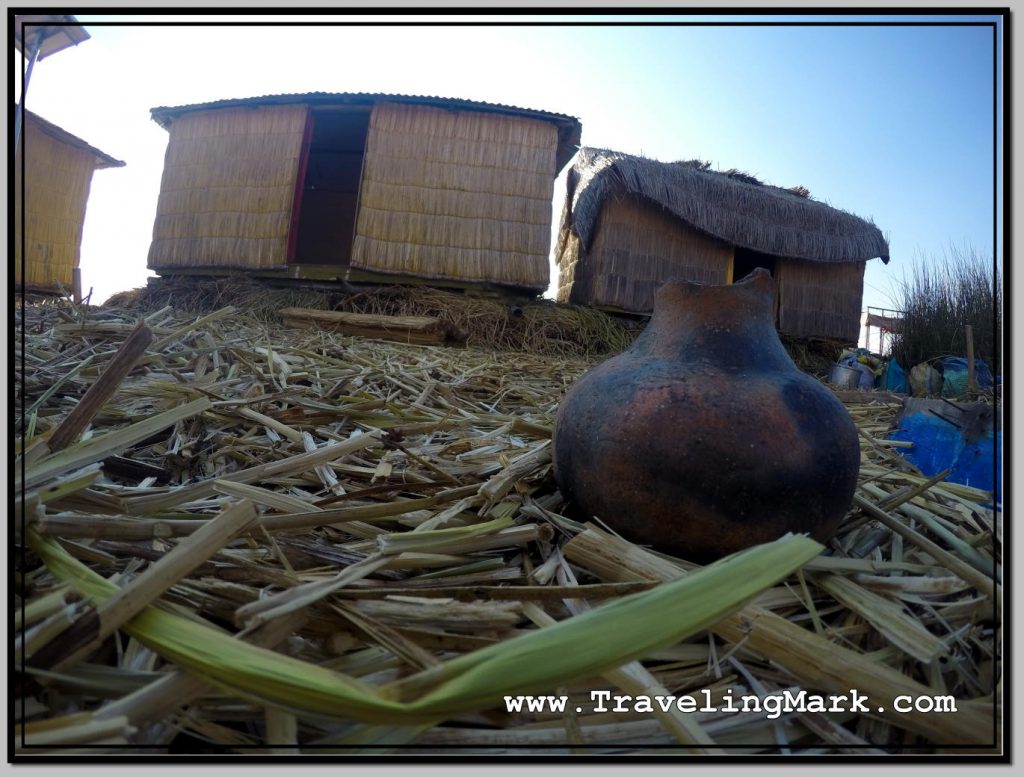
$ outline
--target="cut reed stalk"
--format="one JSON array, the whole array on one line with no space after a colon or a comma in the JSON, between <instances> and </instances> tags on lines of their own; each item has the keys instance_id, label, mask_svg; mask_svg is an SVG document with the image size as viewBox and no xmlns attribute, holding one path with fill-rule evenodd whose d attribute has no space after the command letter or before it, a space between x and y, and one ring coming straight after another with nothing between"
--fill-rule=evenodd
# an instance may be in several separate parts
<instances>
[{"instance_id":1,"label":"cut reed stalk","mask_svg":"<svg viewBox=\"0 0 1024 777\"><path fill-rule=\"evenodd\" d=\"M922 734L938 744L974 743L979 744L991 743L994 723L992 706L967 702L956 713L941 715L898 712L893 704L897 696L921 697L930 695L931 689L878 662L827 640L759 607L749 607L710 626L712 631L735 643L742 642L745 650L753 651L785 668L808 687L822 689L830 693L847 694L853 689L884 704L867 713L870 717L878 716L892 725ZM651 554L591 526L565 545L566 557L610 580L652 579L653 570L667 570ZM610 563L603 548L608 545L622 548ZM658 579L675 579L687 573L677 569ZM626 558L639 560L627 565Z\"/></svg>"}]
</instances>

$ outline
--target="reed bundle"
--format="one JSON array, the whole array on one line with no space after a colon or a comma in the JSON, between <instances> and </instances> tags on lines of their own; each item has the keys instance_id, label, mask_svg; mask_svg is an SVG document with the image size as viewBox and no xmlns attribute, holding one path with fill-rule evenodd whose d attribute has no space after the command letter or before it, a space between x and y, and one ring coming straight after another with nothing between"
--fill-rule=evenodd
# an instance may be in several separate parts
<instances>
[{"instance_id":1,"label":"reed bundle","mask_svg":"<svg viewBox=\"0 0 1024 777\"><path fill-rule=\"evenodd\" d=\"M862 435L862 468L856 503L828 550L802 537L784 538L704 568L650 551L573 517L551 475L550 429L560 396L593 360L375 342L316 330L285 330L227 308L195 319L165 307L146 314L50 304L20 310L17 394L17 672L15 744L21 754L145 748L177 752L290 753L698 753L909 753L997 745L1001 698L1001 512L987 493L921 476L882 441L898 405L866 402L848 405ZM791 712L770 720L763 712L595 711L591 692L692 695L721 705L729 697L768 700L786 693L847 693L855 687L886 712ZM893 712L888 702L896 694L953 697L956 713ZM567 712L505 710L503 695L565 694Z\"/></svg>"}]
</instances>

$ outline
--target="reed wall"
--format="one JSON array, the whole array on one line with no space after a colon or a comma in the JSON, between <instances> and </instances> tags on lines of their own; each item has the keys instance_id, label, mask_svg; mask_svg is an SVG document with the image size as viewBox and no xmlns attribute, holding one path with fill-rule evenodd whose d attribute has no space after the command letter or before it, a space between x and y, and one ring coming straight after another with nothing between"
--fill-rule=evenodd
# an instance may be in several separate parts
<instances>
[{"instance_id":1,"label":"reed wall","mask_svg":"<svg viewBox=\"0 0 1024 777\"><path fill-rule=\"evenodd\" d=\"M298 167L301 156L307 109L305 105L281 105L204 111L182 115L171 125L148 265L151 269L209 267L264 269L285 266Z\"/></svg>"},{"instance_id":2,"label":"reed wall","mask_svg":"<svg viewBox=\"0 0 1024 777\"><path fill-rule=\"evenodd\" d=\"M20 195L22 182L22 153L20 148L15 163L15 283L31 289L72 291L72 272L79 264L82 233L88 197L96 161L92 153L65 143L43 132L32 116L25 113L23 140L25 177L24 227L24 278L22 274L22 204Z\"/></svg>"},{"instance_id":3,"label":"reed wall","mask_svg":"<svg viewBox=\"0 0 1024 777\"><path fill-rule=\"evenodd\" d=\"M540 290L549 285L548 257L557 136L557 127L544 121L479 112L443 110L435 107L377 103L370 118L351 266L391 274L515 285Z\"/></svg>"},{"instance_id":4,"label":"reed wall","mask_svg":"<svg viewBox=\"0 0 1024 777\"><path fill-rule=\"evenodd\" d=\"M707 237L682 224L675 218L632 195L621 198L610 197L605 200L590 250L584 253L579 239L573 234L564 239L559 263L560 275L558 301L576 304L605 306L635 313L649 313L653 308L655 290L666 280L685 280L706 284L724 284L733 247Z\"/></svg>"},{"instance_id":5,"label":"reed wall","mask_svg":"<svg viewBox=\"0 0 1024 777\"><path fill-rule=\"evenodd\" d=\"M797 337L834 338L854 343L858 341L859 336L865 262L823 263L786 259L777 261L776 277L779 288L779 327L782 332Z\"/></svg>"}]
</instances>

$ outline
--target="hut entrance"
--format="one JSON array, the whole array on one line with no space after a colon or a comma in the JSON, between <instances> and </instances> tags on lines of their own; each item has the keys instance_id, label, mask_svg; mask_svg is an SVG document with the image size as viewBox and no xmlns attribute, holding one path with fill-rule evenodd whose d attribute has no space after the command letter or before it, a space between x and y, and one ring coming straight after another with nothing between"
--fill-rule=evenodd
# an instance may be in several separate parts
<instances>
[{"instance_id":1,"label":"hut entrance","mask_svg":"<svg viewBox=\"0 0 1024 777\"><path fill-rule=\"evenodd\" d=\"M775 256L736 246L734 250L734 254L731 267L731 283L740 281L756 269L761 268L767 269L771 274L775 283L775 292L773 306L773 320L778 326L781 295L780 291L781 287L779 274L777 270L777 262Z\"/></svg>"},{"instance_id":2,"label":"hut entrance","mask_svg":"<svg viewBox=\"0 0 1024 777\"><path fill-rule=\"evenodd\" d=\"M736 247L733 262L732 282L738 282L758 268L768 269L772 276L776 278L776 257L745 248Z\"/></svg>"},{"instance_id":3,"label":"hut entrance","mask_svg":"<svg viewBox=\"0 0 1024 777\"><path fill-rule=\"evenodd\" d=\"M293 215L296 237L293 250L289 256L289 263L341 266L350 264L357 209L357 202L370 113L369 109L312 110L309 115L299 173L299 183Z\"/></svg>"}]
</instances>

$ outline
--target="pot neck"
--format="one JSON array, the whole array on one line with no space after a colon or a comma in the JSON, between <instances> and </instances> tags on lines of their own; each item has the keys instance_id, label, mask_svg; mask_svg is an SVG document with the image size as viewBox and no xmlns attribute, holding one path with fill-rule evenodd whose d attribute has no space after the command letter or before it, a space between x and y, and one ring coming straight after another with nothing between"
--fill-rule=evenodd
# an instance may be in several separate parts
<instances>
[{"instance_id":1,"label":"pot neck","mask_svg":"<svg viewBox=\"0 0 1024 777\"><path fill-rule=\"evenodd\" d=\"M662 285L657 292L653 315L644 333L635 343L635 348L646 355L676 360L710 359L727 366L793 367L792 363L777 334L773 320L775 284L767 270L758 270L739 283L721 286L705 286L688 282L670 281Z\"/></svg>"}]
</instances>

